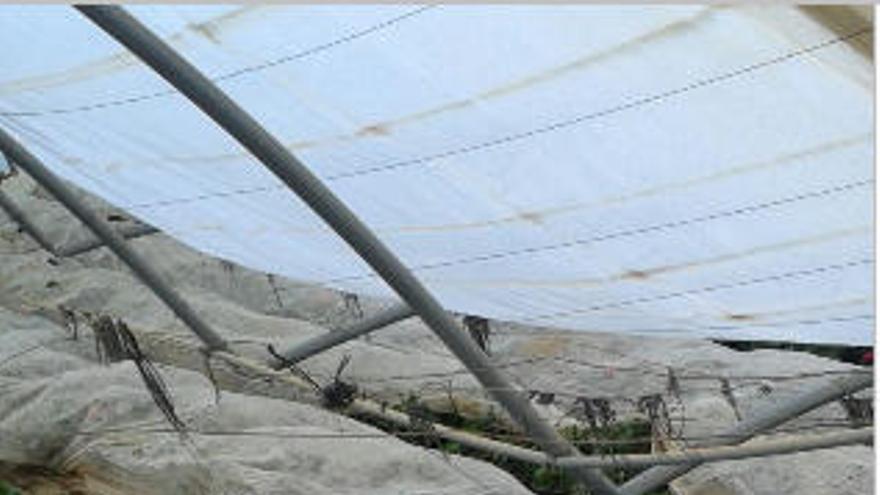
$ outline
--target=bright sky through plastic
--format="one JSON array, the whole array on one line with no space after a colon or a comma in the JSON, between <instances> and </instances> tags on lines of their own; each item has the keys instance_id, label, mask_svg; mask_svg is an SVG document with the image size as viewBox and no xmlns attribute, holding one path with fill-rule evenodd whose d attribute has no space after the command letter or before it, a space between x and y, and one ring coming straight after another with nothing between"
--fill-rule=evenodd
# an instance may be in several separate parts
<instances>
[{"instance_id":1,"label":"bright sky through plastic","mask_svg":"<svg viewBox=\"0 0 880 495\"><path fill-rule=\"evenodd\" d=\"M867 344L873 340L873 68L851 45L872 41L870 27L856 24L845 35L829 31L793 7L621 6L278 6L130 6L130 11L212 78L317 174L389 244L450 310L544 326L650 335ZM104 33L66 6L6 7L0 17L0 39L13 57L0 58L0 123L63 177L103 197L197 249L255 268L352 292L390 296L389 290L320 220L209 119Z\"/></svg>"}]
</instances>

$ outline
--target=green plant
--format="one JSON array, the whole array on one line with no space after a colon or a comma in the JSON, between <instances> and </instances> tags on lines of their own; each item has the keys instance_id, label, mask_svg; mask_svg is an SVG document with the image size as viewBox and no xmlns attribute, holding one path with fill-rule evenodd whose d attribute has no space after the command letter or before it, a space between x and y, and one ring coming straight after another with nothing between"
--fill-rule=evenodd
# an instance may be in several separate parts
<instances>
[{"instance_id":1,"label":"green plant","mask_svg":"<svg viewBox=\"0 0 880 495\"><path fill-rule=\"evenodd\" d=\"M21 495L20 489L19 490L8 483L4 481L0 480L0 495Z\"/></svg>"},{"instance_id":2,"label":"green plant","mask_svg":"<svg viewBox=\"0 0 880 495\"><path fill-rule=\"evenodd\" d=\"M443 441L441 445L441 449L444 453L452 455L458 455L462 453L462 445L456 442Z\"/></svg>"},{"instance_id":3,"label":"green plant","mask_svg":"<svg viewBox=\"0 0 880 495\"><path fill-rule=\"evenodd\" d=\"M437 449L448 455L461 455L488 462L516 477L525 486L538 495L573 495L577 493L575 482L562 470L552 466L541 466L495 454L491 454L456 443L429 436L402 436L403 440L428 448ZM576 426L561 428L560 434L573 443L586 455L600 455L642 453L651 453L651 424L641 419L617 422L594 429ZM467 418L458 413L454 408L452 412L438 412L428 407L414 394L410 394L391 407L414 416L421 421L430 421L492 438L498 438L506 442L533 449L539 448L534 442L518 433L493 413L477 418ZM621 483L636 475L638 470L615 468L604 471L615 483ZM359 416L358 419L394 434L399 430L398 426L370 417ZM663 489L646 495L670 495L667 490Z\"/></svg>"}]
</instances>

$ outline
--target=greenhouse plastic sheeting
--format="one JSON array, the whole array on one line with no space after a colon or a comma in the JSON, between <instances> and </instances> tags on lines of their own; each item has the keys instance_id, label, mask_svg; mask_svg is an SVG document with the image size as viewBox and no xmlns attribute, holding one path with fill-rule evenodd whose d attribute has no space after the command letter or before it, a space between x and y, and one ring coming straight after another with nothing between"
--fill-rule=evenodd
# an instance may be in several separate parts
<instances>
[{"instance_id":1,"label":"greenhouse plastic sheeting","mask_svg":"<svg viewBox=\"0 0 880 495\"><path fill-rule=\"evenodd\" d=\"M867 344L873 339L873 262L872 63L858 48L873 43L867 23L834 33L795 7L619 6L364 6L131 6L129 10L208 75L330 186L417 274L449 310L541 326L656 335ZM64 6L3 7L0 36L7 55L0 60L0 122L57 173L197 249L255 268L355 293L389 296L389 288L326 226L237 143L137 59L74 10Z\"/></svg>"}]
</instances>

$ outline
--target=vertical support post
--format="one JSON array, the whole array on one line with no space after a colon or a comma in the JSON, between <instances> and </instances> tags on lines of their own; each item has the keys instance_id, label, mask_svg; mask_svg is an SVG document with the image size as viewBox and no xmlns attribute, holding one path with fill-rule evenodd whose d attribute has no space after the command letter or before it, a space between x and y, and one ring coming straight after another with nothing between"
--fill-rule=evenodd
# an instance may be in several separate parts
<instances>
[{"instance_id":1,"label":"vertical support post","mask_svg":"<svg viewBox=\"0 0 880 495\"><path fill-rule=\"evenodd\" d=\"M14 222L18 224L29 236L35 240L40 247L54 256L56 253L54 247L41 230L34 224L27 217L9 197L2 191L0 191L0 206Z\"/></svg>"},{"instance_id":2,"label":"vertical support post","mask_svg":"<svg viewBox=\"0 0 880 495\"><path fill-rule=\"evenodd\" d=\"M545 452L554 457L575 455L579 452L564 440L555 429L543 421L522 392L514 388L470 338L460 330L436 299L370 229L304 165L252 117L183 57L123 9L117 6L77 5L80 12L136 55L189 99L232 136L295 193L364 259L426 323L479 381L508 412L526 433L532 436ZM594 495L617 495L617 487L598 470L591 468L575 468L572 473L588 486Z\"/></svg>"},{"instance_id":3,"label":"vertical support post","mask_svg":"<svg viewBox=\"0 0 880 495\"><path fill-rule=\"evenodd\" d=\"M9 134L0 128L0 149L35 181L46 190L84 224L126 264L206 345L209 350L224 350L227 346L223 339L211 329L173 289L163 281L159 274L142 258L127 245L126 241L92 211L57 177L44 166L37 157L33 155L22 146Z\"/></svg>"},{"instance_id":4,"label":"vertical support post","mask_svg":"<svg viewBox=\"0 0 880 495\"><path fill-rule=\"evenodd\" d=\"M323 334L308 340L281 353L286 363L277 363L272 367L279 369L287 363L296 363L321 352L369 333L416 315L410 307L402 303L398 303L391 307L383 310L379 313L363 320L359 321L348 327Z\"/></svg>"},{"instance_id":5,"label":"vertical support post","mask_svg":"<svg viewBox=\"0 0 880 495\"><path fill-rule=\"evenodd\" d=\"M781 404L773 404L738 423L732 428L724 433L716 440L706 442L701 446L706 447L740 443L762 431L768 430L804 413L849 393L853 393L873 385L873 374L864 372L860 372L853 375L837 377ZM665 485L702 464L701 462L692 462L683 465L654 467L623 484L620 488L622 495L640 495Z\"/></svg>"}]
</instances>

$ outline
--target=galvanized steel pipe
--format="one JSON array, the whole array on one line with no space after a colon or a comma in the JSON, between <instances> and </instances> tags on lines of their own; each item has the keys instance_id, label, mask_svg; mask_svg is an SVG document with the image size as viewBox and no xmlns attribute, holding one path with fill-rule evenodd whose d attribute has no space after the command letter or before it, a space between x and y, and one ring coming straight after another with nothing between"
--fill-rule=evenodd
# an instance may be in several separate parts
<instances>
[{"instance_id":1,"label":"galvanized steel pipe","mask_svg":"<svg viewBox=\"0 0 880 495\"><path fill-rule=\"evenodd\" d=\"M253 118L183 57L123 9L115 6L81 5L75 8L136 55L201 109L232 136L295 193L361 256L425 322L530 436L551 456L577 455L577 451L561 437L555 429L542 420L523 394L517 392L477 346L456 324L434 297L368 227L299 160ZM600 471L588 468L577 468L572 471L597 495L616 495L619 491Z\"/></svg>"},{"instance_id":2,"label":"galvanized steel pipe","mask_svg":"<svg viewBox=\"0 0 880 495\"><path fill-rule=\"evenodd\" d=\"M415 315L414 311L407 305L398 303L372 316L357 322L348 327L332 331L315 337L292 347L281 353L287 363L296 363L326 350L377 330L411 317ZM285 363L279 362L272 365L277 369L284 367Z\"/></svg>"},{"instance_id":3,"label":"galvanized steel pipe","mask_svg":"<svg viewBox=\"0 0 880 495\"><path fill-rule=\"evenodd\" d=\"M4 130L0 128L0 149L35 181L47 191L84 224L109 248L200 338L210 350L221 350L227 348L224 340L209 327L179 295L150 265L127 245L126 241L103 220L82 202L79 197L33 155Z\"/></svg>"}]
</instances>

